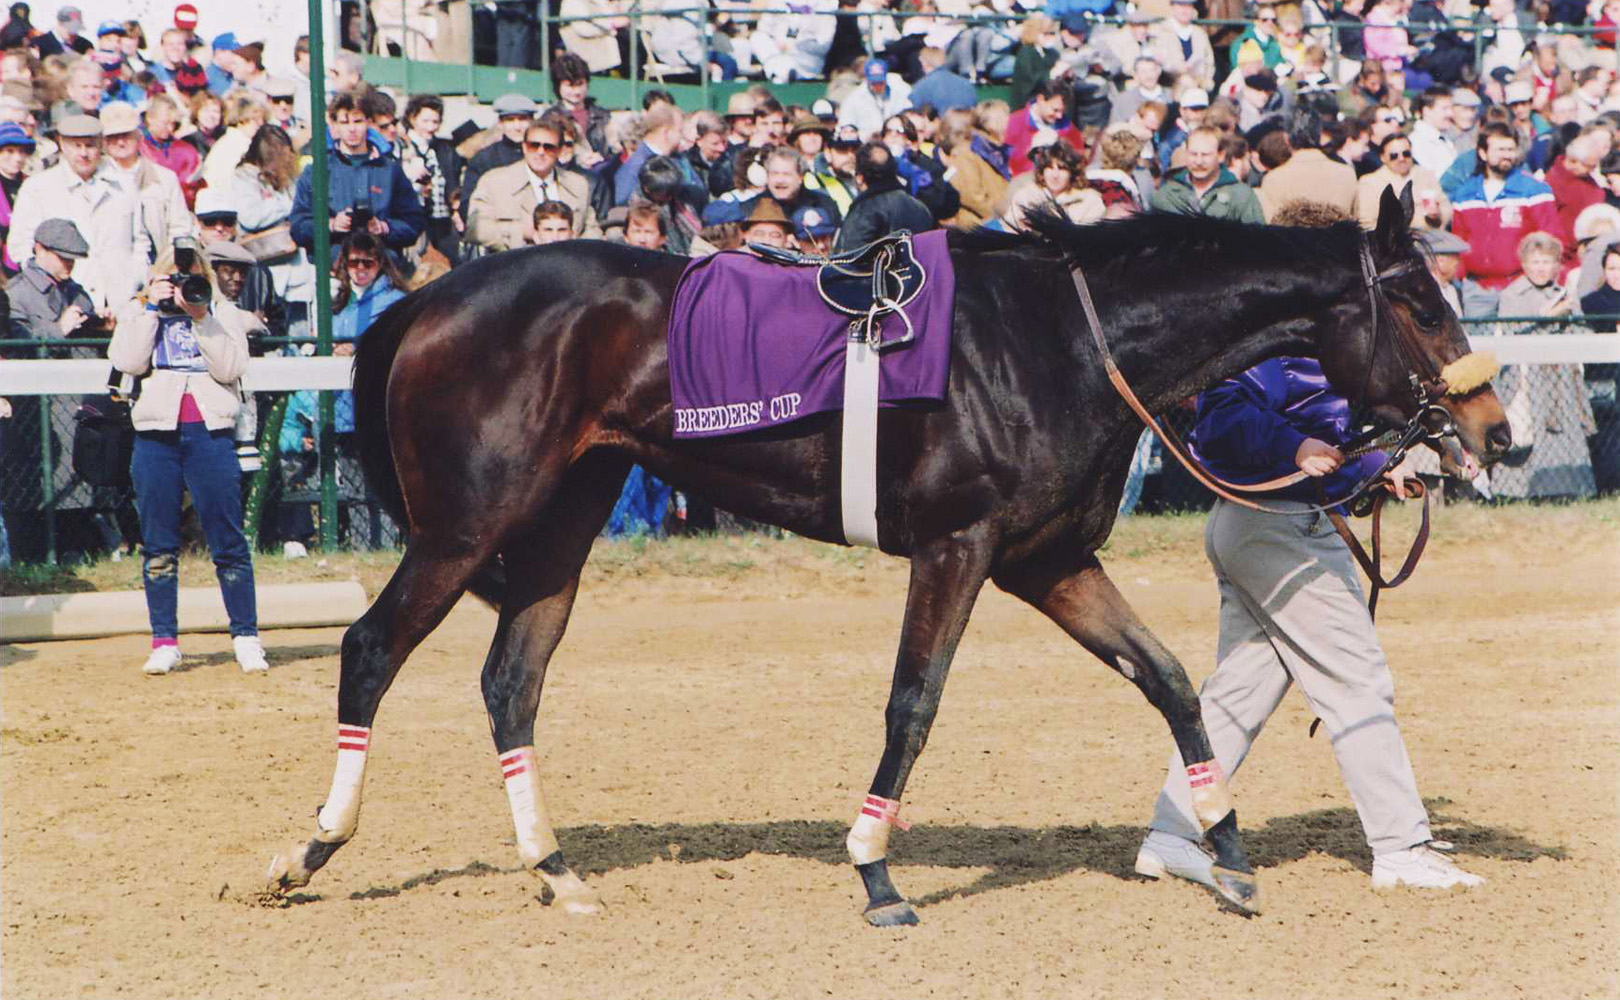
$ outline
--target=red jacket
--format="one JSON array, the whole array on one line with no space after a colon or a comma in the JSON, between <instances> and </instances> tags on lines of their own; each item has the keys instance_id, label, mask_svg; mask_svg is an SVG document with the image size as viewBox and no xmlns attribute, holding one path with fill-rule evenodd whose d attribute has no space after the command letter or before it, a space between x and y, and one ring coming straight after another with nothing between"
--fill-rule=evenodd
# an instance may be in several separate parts
<instances>
[{"instance_id":1,"label":"red jacket","mask_svg":"<svg viewBox=\"0 0 1620 1000\"><path fill-rule=\"evenodd\" d=\"M1029 155L1033 138L1041 129L1033 123L1028 106L1014 113L1009 120L1004 139L1010 150L1009 165L1011 177L1030 171L1033 167ZM1084 163L1085 140L1083 133L1064 118L1060 118L1054 127L1060 139L1080 153Z\"/></svg>"},{"instance_id":2,"label":"red jacket","mask_svg":"<svg viewBox=\"0 0 1620 1000\"><path fill-rule=\"evenodd\" d=\"M1453 195L1452 232L1470 244L1470 251L1462 256L1459 278L1465 276L1490 289L1499 290L1511 283L1521 271L1518 255L1519 242L1530 233L1540 231L1553 234L1562 240L1553 192L1550 188L1521 169L1511 173L1494 200L1486 200L1482 175L1474 174Z\"/></svg>"},{"instance_id":3,"label":"red jacket","mask_svg":"<svg viewBox=\"0 0 1620 1000\"><path fill-rule=\"evenodd\" d=\"M193 207L196 193L202 185L200 173L202 158L195 146L183 140L175 139L160 143L153 139L143 128L141 134L141 152L144 157L174 172L178 178L189 209Z\"/></svg>"},{"instance_id":4,"label":"red jacket","mask_svg":"<svg viewBox=\"0 0 1620 1000\"><path fill-rule=\"evenodd\" d=\"M1603 202L1605 198L1603 190L1589 177L1577 177L1566 168L1565 158L1561 157L1546 173L1546 182L1552 191L1557 209L1558 228L1554 232L1564 243L1566 250L1566 259L1573 259L1576 253L1576 242L1574 234L1575 221L1582 211L1591 205Z\"/></svg>"}]
</instances>

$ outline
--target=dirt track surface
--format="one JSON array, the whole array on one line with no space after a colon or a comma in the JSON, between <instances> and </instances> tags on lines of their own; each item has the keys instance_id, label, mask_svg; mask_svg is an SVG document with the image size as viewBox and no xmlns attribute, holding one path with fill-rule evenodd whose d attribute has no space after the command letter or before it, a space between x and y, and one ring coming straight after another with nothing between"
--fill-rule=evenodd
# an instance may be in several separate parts
<instances>
[{"instance_id":1,"label":"dirt track surface","mask_svg":"<svg viewBox=\"0 0 1620 1000\"><path fill-rule=\"evenodd\" d=\"M544 692L538 752L564 852L607 901L606 916L573 919L538 901L539 884L521 870L477 683L494 616L465 601L407 664L377 719L360 831L304 892L275 907L254 898L270 854L308 836L331 775L339 629L268 633L269 676L240 676L222 635L185 638L189 669L161 680L141 677L142 637L4 647L0 841L5 997L596 997L1613 997L1620 993L1620 714L1616 528L1593 520L1593 531L1435 545L1414 584L1385 598L1381 631L1397 675L1400 719L1439 835L1457 842L1462 863L1491 881L1471 894L1373 893L1367 852L1325 739L1305 737L1310 716L1297 694L1287 698L1233 787L1268 909L1252 921L1224 913L1197 887L1136 881L1129 870L1170 747L1165 725L1139 695L1025 606L987 589L961 647L938 720L904 801L913 828L890 843L897 885L919 905L922 927L882 932L862 925L860 886L841 845L881 750L882 718L906 575L898 560L803 557L808 542L769 542L730 580L612 574L611 585L587 585ZM1116 580L1197 681L1209 670L1216 624L1213 583L1185 545L1177 557L1111 557Z\"/></svg>"}]
</instances>

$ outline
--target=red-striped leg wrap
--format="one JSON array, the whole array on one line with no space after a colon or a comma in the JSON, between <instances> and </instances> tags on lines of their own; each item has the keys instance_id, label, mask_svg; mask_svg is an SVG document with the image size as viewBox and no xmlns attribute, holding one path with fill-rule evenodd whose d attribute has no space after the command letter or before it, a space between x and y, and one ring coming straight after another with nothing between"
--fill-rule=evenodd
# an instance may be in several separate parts
<instances>
[{"instance_id":1,"label":"red-striped leg wrap","mask_svg":"<svg viewBox=\"0 0 1620 1000\"><path fill-rule=\"evenodd\" d=\"M909 829L911 825L898 817L900 801L869 794L864 801L857 819L846 840L846 845L854 864L861 865L884 859L886 855L888 839L892 828L897 827L903 831Z\"/></svg>"},{"instance_id":2,"label":"red-striped leg wrap","mask_svg":"<svg viewBox=\"0 0 1620 1000\"><path fill-rule=\"evenodd\" d=\"M1203 828L1207 830L1221 821L1234 807L1222 769L1217 761L1211 760L1188 765L1187 772L1194 812Z\"/></svg>"},{"instance_id":3,"label":"red-striped leg wrap","mask_svg":"<svg viewBox=\"0 0 1620 1000\"><path fill-rule=\"evenodd\" d=\"M338 730L338 754L331 789L318 815L318 830L315 839L328 843L342 843L351 838L357 828L369 742L370 730L366 727L339 725Z\"/></svg>"},{"instance_id":4,"label":"red-striped leg wrap","mask_svg":"<svg viewBox=\"0 0 1620 1000\"><path fill-rule=\"evenodd\" d=\"M532 747L519 747L502 754L499 759L513 817L519 853L525 865L532 868L559 849L539 784L539 775Z\"/></svg>"}]
</instances>

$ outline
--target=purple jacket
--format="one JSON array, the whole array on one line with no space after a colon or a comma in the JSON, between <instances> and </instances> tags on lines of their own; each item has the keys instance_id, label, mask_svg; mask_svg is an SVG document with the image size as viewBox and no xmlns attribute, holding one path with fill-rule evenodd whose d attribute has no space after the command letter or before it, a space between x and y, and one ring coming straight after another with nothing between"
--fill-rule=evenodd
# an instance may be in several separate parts
<instances>
[{"instance_id":1,"label":"purple jacket","mask_svg":"<svg viewBox=\"0 0 1620 1000\"><path fill-rule=\"evenodd\" d=\"M1317 360L1291 357L1268 360L1198 396L1196 423L1188 442L1193 454L1219 477L1241 485L1262 482L1298 471L1294 459L1301 442L1311 437L1339 447L1351 437L1349 402L1330 388ZM1375 472L1386 458L1383 452L1375 451L1349 461L1336 472L1319 480L1308 480L1271 494L1280 498L1316 503L1318 481L1331 499L1346 495L1362 478Z\"/></svg>"}]
</instances>

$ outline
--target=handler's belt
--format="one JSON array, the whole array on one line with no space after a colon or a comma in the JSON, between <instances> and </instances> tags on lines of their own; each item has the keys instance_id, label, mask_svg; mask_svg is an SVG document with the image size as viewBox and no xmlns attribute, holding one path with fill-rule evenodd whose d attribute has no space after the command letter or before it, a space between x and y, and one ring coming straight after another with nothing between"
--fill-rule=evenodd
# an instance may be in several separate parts
<instances>
[{"instance_id":1,"label":"handler's belt","mask_svg":"<svg viewBox=\"0 0 1620 1000\"><path fill-rule=\"evenodd\" d=\"M841 455L841 518L847 543L878 548L876 466L880 352L915 339L916 333L905 309L924 289L928 277L913 252L911 232L901 230L853 250L823 257L757 244L749 246L764 259L787 266L816 266L816 288L823 301L836 312L852 317L846 342ZM896 314L904 324L907 333L891 340L882 340L882 319Z\"/></svg>"}]
</instances>

